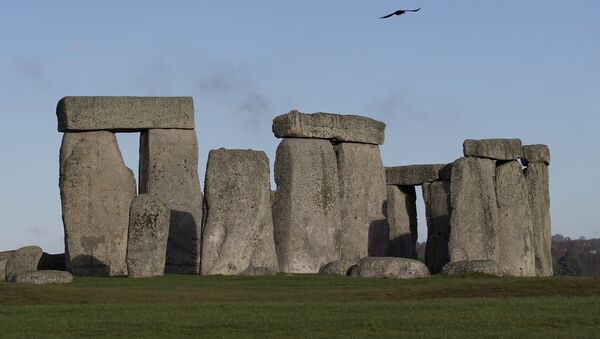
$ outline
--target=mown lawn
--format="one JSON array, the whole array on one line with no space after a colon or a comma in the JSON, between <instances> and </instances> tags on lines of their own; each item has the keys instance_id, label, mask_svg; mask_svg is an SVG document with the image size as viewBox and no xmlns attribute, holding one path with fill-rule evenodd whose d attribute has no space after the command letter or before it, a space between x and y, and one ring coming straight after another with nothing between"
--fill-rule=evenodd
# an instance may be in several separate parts
<instances>
[{"instance_id":1,"label":"mown lawn","mask_svg":"<svg viewBox=\"0 0 600 339\"><path fill-rule=\"evenodd\" d=\"M280 275L271 277L208 277L171 275L160 278L141 279L115 278L77 278L71 285L40 286L0 283L0 337L80 337L84 336L131 337L194 336L219 337L467 337L600 337L600 278L540 278L533 279L499 278L477 275L454 277L437 276L418 280L365 279L345 277L299 276Z\"/></svg>"}]
</instances>

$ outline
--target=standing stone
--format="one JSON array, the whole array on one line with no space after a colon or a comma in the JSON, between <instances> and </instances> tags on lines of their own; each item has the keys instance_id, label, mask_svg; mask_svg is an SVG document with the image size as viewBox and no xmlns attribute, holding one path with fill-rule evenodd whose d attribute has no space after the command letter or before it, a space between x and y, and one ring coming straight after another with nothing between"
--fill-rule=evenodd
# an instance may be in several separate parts
<instances>
[{"instance_id":1,"label":"standing stone","mask_svg":"<svg viewBox=\"0 0 600 339\"><path fill-rule=\"evenodd\" d=\"M9 282L14 282L17 275L21 273L32 271L36 271L38 266L39 261L42 255L42 249L37 246L27 246L17 250L10 256L6 262L5 271L5 280Z\"/></svg>"},{"instance_id":2,"label":"standing stone","mask_svg":"<svg viewBox=\"0 0 600 339\"><path fill-rule=\"evenodd\" d=\"M451 202L452 208L449 253L451 261L476 260L497 260L496 241L496 227L498 219L498 211L494 184L495 168L495 161L487 159L475 158L461 158L455 161L452 169L451 190Z\"/></svg>"},{"instance_id":3,"label":"standing stone","mask_svg":"<svg viewBox=\"0 0 600 339\"><path fill-rule=\"evenodd\" d=\"M220 274L226 275L241 274L255 275L261 272L273 274L277 272L277 257L275 249L273 225L270 201L270 183L269 162L265 153L261 151L245 150L230 150L220 149L210 151L206 171L205 192L206 220L203 231L202 258L201 274L205 275Z\"/></svg>"},{"instance_id":4,"label":"standing stone","mask_svg":"<svg viewBox=\"0 0 600 339\"><path fill-rule=\"evenodd\" d=\"M468 139L463 142L463 152L466 157L481 157L499 160L515 160L522 157L523 153L522 148L522 143L520 139L484 139L480 140Z\"/></svg>"},{"instance_id":5,"label":"standing stone","mask_svg":"<svg viewBox=\"0 0 600 339\"><path fill-rule=\"evenodd\" d=\"M13 255L14 251L3 251L5 252L0 252L0 279L5 279L5 273L6 263L10 257L11 258Z\"/></svg>"},{"instance_id":6,"label":"standing stone","mask_svg":"<svg viewBox=\"0 0 600 339\"><path fill-rule=\"evenodd\" d=\"M362 116L333 114L329 113L320 113L306 114L293 110L288 113L274 118L272 128L274 135L279 138L312 138L327 139L339 142L351 142L375 144L383 144L384 138L385 123Z\"/></svg>"},{"instance_id":7,"label":"standing stone","mask_svg":"<svg viewBox=\"0 0 600 339\"><path fill-rule=\"evenodd\" d=\"M146 97L108 96L77 96L63 98L57 103L58 132L101 130L108 130L116 132L123 131L142 131L146 129L156 128L169 129L173 128L184 129L194 129L194 114L193 101L191 97Z\"/></svg>"},{"instance_id":8,"label":"standing stone","mask_svg":"<svg viewBox=\"0 0 600 339\"><path fill-rule=\"evenodd\" d=\"M450 262L443 267L442 274L447 275L456 275L461 274L480 273L487 274L497 276L502 276L502 272L497 262L492 260L474 260L472 261L462 261Z\"/></svg>"},{"instance_id":9,"label":"standing stone","mask_svg":"<svg viewBox=\"0 0 600 339\"><path fill-rule=\"evenodd\" d=\"M336 157L330 141L318 139L283 139L277 149L275 165L275 178L277 189L273 210L275 233L275 241L280 271L288 273L317 273L322 265L339 259L340 227L340 210L338 198L339 182Z\"/></svg>"},{"instance_id":10,"label":"standing stone","mask_svg":"<svg viewBox=\"0 0 600 339\"><path fill-rule=\"evenodd\" d=\"M532 243L533 233L532 219L529 202L528 188L519 162L515 160L500 164L496 168L496 194L498 207L497 240L497 246L498 262L505 275L513 276L535 276L535 256Z\"/></svg>"},{"instance_id":11,"label":"standing stone","mask_svg":"<svg viewBox=\"0 0 600 339\"><path fill-rule=\"evenodd\" d=\"M389 239L389 227L385 213L387 196L385 173L380 155L379 147L375 145L344 142L334 146L336 154L339 174L341 221L342 230L340 247L342 260L351 261L356 261L363 257L370 256L386 256Z\"/></svg>"},{"instance_id":12,"label":"standing stone","mask_svg":"<svg viewBox=\"0 0 600 339\"><path fill-rule=\"evenodd\" d=\"M148 193L157 196L171 211L165 273L198 273L200 268L202 211L203 199L197 170L198 162L198 149L196 135L194 130L162 129L151 129L141 133L140 141L140 158L139 162L140 174L140 193Z\"/></svg>"},{"instance_id":13,"label":"standing stone","mask_svg":"<svg viewBox=\"0 0 600 339\"><path fill-rule=\"evenodd\" d=\"M416 245L418 237L417 228L416 192L414 186L403 186L387 185L387 219L389 226L389 231L388 256L417 259L417 254Z\"/></svg>"},{"instance_id":14,"label":"standing stone","mask_svg":"<svg viewBox=\"0 0 600 339\"><path fill-rule=\"evenodd\" d=\"M142 194L135 197L131 203L130 212L128 236L127 258L126 259L129 278L163 276L165 268L165 261L167 241L169 232L170 211L167 207L160 199L155 196L147 194Z\"/></svg>"},{"instance_id":15,"label":"standing stone","mask_svg":"<svg viewBox=\"0 0 600 339\"><path fill-rule=\"evenodd\" d=\"M422 186L423 196L424 199L428 233L425 254L425 263L432 274L440 273L445 265L450 261L448 245L450 240L451 194L451 181L438 181L431 183L427 183Z\"/></svg>"},{"instance_id":16,"label":"standing stone","mask_svg":"<svg viewBox=\"0 0 600 339\"><path fill-rule=\"evenodd\" d=\"M549 185L549 176L548 167L542 162L531 162L525 170L525 176L528 188L533 226L533 239L532 243L535 251L535 264L537 276L553 276L553 269L551 252L551 223L550 208Z\"/></svg>"},{"instance_id":17,"label":"standing stone","mask_svg":"<svg viewBox=\"0 0 600 339\"><path fill-rule=\"evenodd\" d=\"M65 247L67 262L67 270L78 276L112 276L127 275L126 263L125 263L129 214L129 206L136 192L133 172L125 166L114 133L106 131L94 131L96 132L64 133L60 154L60 185L63 220L65 232Z\"/></svg>"}]
</instances>

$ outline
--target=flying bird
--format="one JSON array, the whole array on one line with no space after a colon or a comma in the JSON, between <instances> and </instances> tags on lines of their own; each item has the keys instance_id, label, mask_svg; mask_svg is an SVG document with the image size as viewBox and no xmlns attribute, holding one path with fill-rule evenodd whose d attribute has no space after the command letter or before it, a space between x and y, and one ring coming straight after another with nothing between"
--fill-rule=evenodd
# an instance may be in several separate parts
<instances>
[{"instance_id":1,"label":"flying bird","mask_svg":"<svg viewBox=\"0 0 600 339\"><path fill-rule=\"evenodd\" d=\"M416 12L420 10L422 8L417 8L419 9L411 10L398 10L385 16L378 18L381 19L389 18L395 15L401 15L406 13L407 12Z\"/></svg>"}]
</instances>

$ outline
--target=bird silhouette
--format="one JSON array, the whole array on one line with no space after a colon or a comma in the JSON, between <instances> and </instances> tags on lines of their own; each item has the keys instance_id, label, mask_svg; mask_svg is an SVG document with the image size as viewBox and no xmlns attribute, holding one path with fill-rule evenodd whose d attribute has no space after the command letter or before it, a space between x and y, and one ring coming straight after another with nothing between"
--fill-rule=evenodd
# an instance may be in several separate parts
<instances>
[{"instance_id":1,"label":"bird silhouette","mask_svg":"<svg viewBox=\"0 0 600 339\"><path fill-rule=\"evenodd\" d=\"M419 9L411 10L398 10L385 16L378 18L380 19L384 19L389 18L395 15L401 15L406 13L407 12L416 12L420 10L422 8L417 8Z\"/></svg>"}]
</instances>

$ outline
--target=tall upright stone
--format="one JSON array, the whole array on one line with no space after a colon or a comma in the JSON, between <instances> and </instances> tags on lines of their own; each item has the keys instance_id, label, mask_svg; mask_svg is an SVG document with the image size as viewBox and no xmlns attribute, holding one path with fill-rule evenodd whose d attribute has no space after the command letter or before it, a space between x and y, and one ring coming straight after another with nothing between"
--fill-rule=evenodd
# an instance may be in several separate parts
<instances>
[{"instance_id":1,"label":"tall upright stone","mask_svg":"<svg viewBox=\"0 0 600 339\"><path fill-rule=\"evenodd\" d=\"M452 168L451 183L451 202L452 212L450 221L451 229L449 248L450 261L479 260L497 260L496 241L496 227L498 219L498 210L496 198L494 181L495 171L495 160L468 157L456 160Z\"/></svg>"},{"instance_id":2,"label":"tall upright stone","mask_svg":"<svg viewBox=\"0 0 600 339\"><path fill-rule=\"evenodd\" d=\"M198 162L198 148L195 130L165 129L150 129L141 133L139 166L140 176L140 193L147 193L155 195L161 199L171 211L165 273L199 273L201 248L201 234L203 199L197 170Z\"/></svg>"},{"instance_id":3,"label":"tall upright stone","mask_svg":"<svg viewBox=\"0 0 600 339\"><path fill-rule=\"evenodd\" d=\"M533 232L532 219L527 185L519 161L514 160L499 164L496 168L496 193L498 208L498 218L496 231L498 262L504 274L512 276L535 276L535 261L534 249L532 244Z\"/></svg>"},{"instance_id":4,"label":"tall upright stone","mask_svg":"<svg viewBox=\"0 0 600 339\"><path fill-rule=\"evenodd\" d=\"M389 227L386 216L386 207L387 195L385 174L378 145L345 142L333 146L336 153L339 174L341 221L341 237L340 248L342 260L354 261L367 256L386 256L389 239Z\"/></svg>"},{"instance_id":5,"label":"tall upright stone","mask_svg":"<svg viewBox=\"0 0 600 339\"><path fill-rule=\"evenodd\" d=\"M414 186L405 186L387 185L387 219L389 226L389 231L388 256L393 257L401 257L415 259L417 258L416 244L418 239L417 226L416 192Z\"/></svg>"},{"instance_id":6,"label":"tall upright stone","mask_svg":"<svg viewBox=\"0 0 600 339\"><path fill-rule=\"evenodd\" d=\"M339 259L340 229L339 180L335 153L330 140L313 139L287 138L282 140L277 149L275 164L275 179L277 186L273 208L273 215L275 231L275 241L280 271L288 273L317 273L324 264Z\"/></svg>"},{"instance_id":7,"label":"tall upright stone","mask_svg":"<svg viewBox=\"0 0 600 339\"><path fill-rule=\"evenodd\" d=\"M443 267L450 261L448 245L449 246L451 228L450 225L450 220L452 208L451 205L451 181L437 181L423 184L422 189L425 206L428 233L425 254L425 263L429 270L433 274L442 272Z\"/></svg>"},{"instance_id":8,"label":"tall upright stone","mask_svg":"<svg viewBox=\"0 0 600 339\"><path fill-rule=\"evenodd\" d=\"M537 276L553 276L553 268L551 252L551 223L550 208L549 185L549 174L547 165L543 162L530 162L525 171L525 176L528 188L529 196L529 203L531 208L533 231L533 239L532 243L535 254L535 267Z\"/></svg>"},{"instance_id":9,"label":"tall upright stone","mask_svg":"<svg viewBox=\"0 0 600 339\"><path fill-rule=\"evenodd\" d=\"M277 273L277 257L275 248L273 224L270 201L270 183L269 160L263 151L218 149L210 151L206 171L205 192L206 220L203 230L202 258L201 271L202 275L220 274L227 275Z\"/></svg>"},{"instance_id":10,"label":"tall upright stone","mask_svg":"<svg viewBox=\"0 0 600 339\"><path fill-rule=\"evenodd\" d=\"M147 194L140 194L134 198L131 204L128 237L127 257L126 260L128 271L128 276L132 278L162 276L165 270L165 264L166 250L169 231L170 211L167 207L158 197Z\"/></svg>"},{"instance_id":11,"label":"tall upright stone","mask_svg":"<svg viewBox=\"0 0 600 339\"><path fill-rule=\"evenodd\" d=\"M129 206L136 192L133 172L125 166L114 133L106 131L93 131L95 132L64 133L60 153L60 177L59 181L65 237L65 245L67 269L75 275L115 276L127 274L125 259L126 255Z\"/></svg>"}]
</instances>

